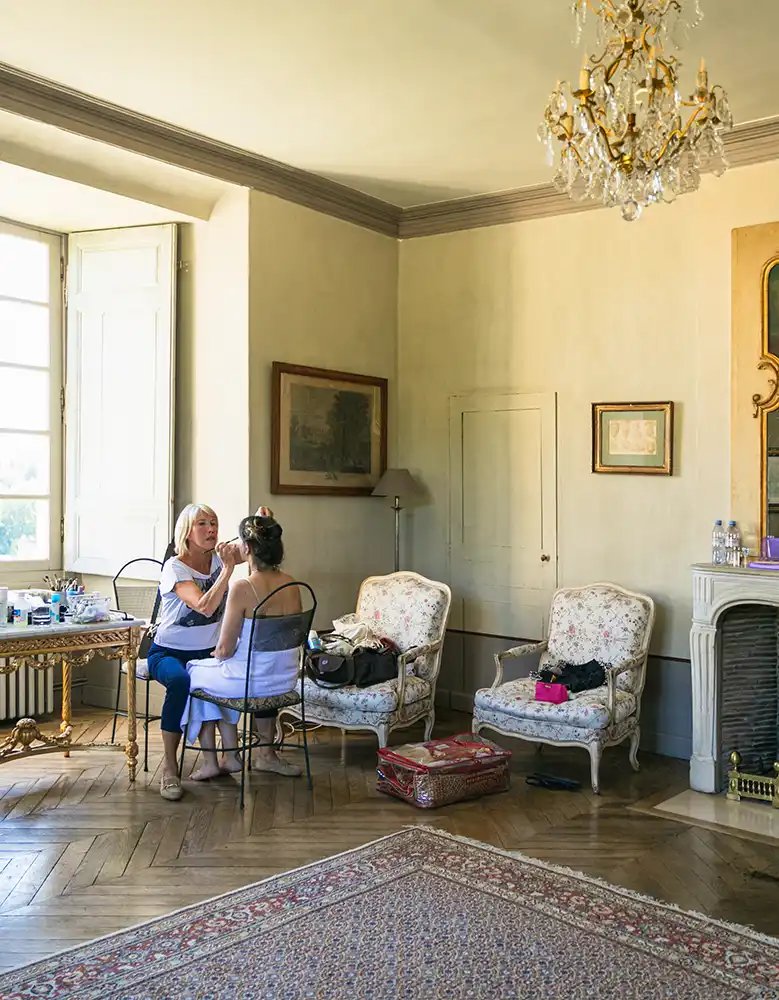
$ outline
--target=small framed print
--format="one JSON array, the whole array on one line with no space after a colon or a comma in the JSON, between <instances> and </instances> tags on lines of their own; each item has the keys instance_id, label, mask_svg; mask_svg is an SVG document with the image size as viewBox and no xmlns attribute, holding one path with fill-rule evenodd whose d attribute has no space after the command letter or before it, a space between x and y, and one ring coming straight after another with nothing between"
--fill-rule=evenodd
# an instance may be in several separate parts
<instances>
[{"instance_id":1,"label":"small framed print","mask_svg":"<svg viewBox=\"0 0 779 1000\"><path fill-rule=\"evenodd\" d=\"M647 403L592 403L592 429L593 441L592 472L599 473L673 475L673 402Z\"/></svg>"}]
</instances>

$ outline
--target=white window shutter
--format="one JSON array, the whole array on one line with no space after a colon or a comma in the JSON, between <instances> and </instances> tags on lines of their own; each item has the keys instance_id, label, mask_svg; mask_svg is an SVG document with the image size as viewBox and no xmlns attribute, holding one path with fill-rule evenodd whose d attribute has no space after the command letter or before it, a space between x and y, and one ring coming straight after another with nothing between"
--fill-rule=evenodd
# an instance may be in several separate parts
<instances>
[{"instance_id":1,"label":"white window shutter","mask_svg":"<svg viewBox=\"0 0 779 1000\"><path fill-rule=\"evenodd\" d=\"M173 453L176 254L176 226L164 225L74 234L69 236L66 406L65 570L112 577L127 560L143 557L162 558L171 536L173 509Z\"/></svg>"}]
</instances>

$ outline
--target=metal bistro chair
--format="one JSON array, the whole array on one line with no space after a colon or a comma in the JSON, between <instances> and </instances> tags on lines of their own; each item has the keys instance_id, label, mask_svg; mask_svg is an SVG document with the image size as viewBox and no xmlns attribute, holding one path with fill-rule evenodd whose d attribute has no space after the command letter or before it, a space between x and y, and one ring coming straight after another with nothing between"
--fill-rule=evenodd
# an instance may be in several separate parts
<instances>
[{"instance_id":1,"label":"metal bistro chair","mask_svg":"<svg viewBox=\"0 0 779 1000\"><path fill-rule=\"evenodd\" d=\"M278 587L264 598L254 609L251 627L244 697L232 699L213 696L202 690L190 690L190 698L201 700L242 713L242 731L238 747L220 747L222 752L235 752L242 755L240 809L244 808L247 764L251 770L251 753L254 748L269 747L280 749L287 747L299 749L299 744L288 742L282 731L281 738L270 742L263 741L249 723L250 718L257 717L266 718L276 716L280 709L295 705L300 715L308 788L312 789L305 714L303 675L303 663L308 636L312 627L317 605L315 594L309 585L301 582L291 582ZM252 652L278 652L296 649L300 651L299 683L288 692L278 695L254 698L249 696ZM296 586L301 593L302 602L310 600L311 608L285 616L267 616L262 613L269 601L282 591ZM185 750L200 750L199 746L186 743L186 732L182 741L179 763L179 777L183 772Z\"/></svg>"},{"instance_id":2,"label":"metal bistro chair","mask_svg":"<svg viewBox=\"0 0 779 1000\"><path fill-rule=\"evenodd\" d=\"M127 568L139 563L152 563L161 569L163 562L153 558L140 558L131 560L123 565L112 580L116 609L134 617L147 620L151 625L156 618L159 606L158 596L159 588L158 584L141 585L121 584L117 582ZM150 722L158 721L160 716L149 716L150 686L151 680L146 659L136 661L136 678L145 682L144 751L144 771L148 771L148 730ZM127 713L119 710L122 681L126 674L126 664L121 661L118 676L111 740L113 744L116 735L117 717L127 718Z\"/></svg>"}]
</instances>

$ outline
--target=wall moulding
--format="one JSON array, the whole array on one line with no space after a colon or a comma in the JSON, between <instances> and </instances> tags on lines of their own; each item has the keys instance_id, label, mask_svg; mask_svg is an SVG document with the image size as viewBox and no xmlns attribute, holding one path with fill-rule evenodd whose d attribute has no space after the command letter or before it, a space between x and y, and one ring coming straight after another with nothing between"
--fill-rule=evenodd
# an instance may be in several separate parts
<instances>
[{"instance_id":1,"label":"wall moulding","mask_svg":"<svg viewBox=\"0 0 779 1000\"><path fill-rule=\"evenodd\" d=\"M0 62L0 109L8 112L234 184L258 190L389 236L406 239L598 209L600 205L577 203L547 184L405 208L396 206L322 176L280 162L134 112ZM725 138L727 154L732 167L746 166L779 158L779 116L737 126Z\"/></svg>"}]
</instances>

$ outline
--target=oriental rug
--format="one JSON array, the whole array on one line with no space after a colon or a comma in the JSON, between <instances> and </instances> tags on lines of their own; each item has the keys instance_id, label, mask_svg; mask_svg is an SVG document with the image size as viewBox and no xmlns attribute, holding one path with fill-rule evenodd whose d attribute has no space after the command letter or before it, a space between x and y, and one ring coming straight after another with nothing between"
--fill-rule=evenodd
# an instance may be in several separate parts
<instances>
[{"instance_id":1,"label":"oriental rug","mask_svg":"<svg viewBox=\"0 0 779 1000\"><path fill-rule=\"evenodd\" d=\"M359 1000L433 1000L449 998L576 1000L661 1000L779 999L779 940L692 914L573 872L424 827L412 827L372 843L87 944L0 976L2 1000L193 1000Z\"/></svg>"}]
</instances>

